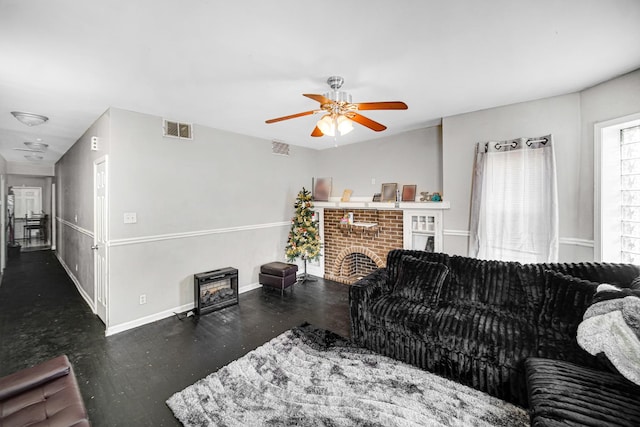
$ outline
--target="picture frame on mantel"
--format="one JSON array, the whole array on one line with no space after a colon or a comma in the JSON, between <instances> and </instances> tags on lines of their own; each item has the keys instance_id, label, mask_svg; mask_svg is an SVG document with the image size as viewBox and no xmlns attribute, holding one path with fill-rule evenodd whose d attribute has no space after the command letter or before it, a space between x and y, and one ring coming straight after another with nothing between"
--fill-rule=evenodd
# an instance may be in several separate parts
<instances>
[{"instance_id":1,"label":"picture frame on mantel","mask_svg":"<svg viewBox=\"0 0 640 427\"><path fill-rule=\"evenodd\" d=\"M417 187L416 185L403 185L401 201L406 202L414 202L416 197L416 193Z\"/></svg>"},{"instance_id":2,"label":"picture frame on mantel","mask_svg":"<svg viewBox=\"0 0 640 427\"><path fill-rule=\"evenodd\" d=\"M383 183L381 189L381 202L396 202L396 200L398 185L397 183Z\"/></svg>"},{"instance_id":3,"label":"picture frame on mantel","mask_svg":"<svg viewBox=\"0 0 640 427\"><path fill-rule=\"evenodd\" d=\"M314 201L328 201L331 194L332 188L332 178L313 178L312 187L313 185L313 192L312 197Z\"/></svg>"}]
</instances>

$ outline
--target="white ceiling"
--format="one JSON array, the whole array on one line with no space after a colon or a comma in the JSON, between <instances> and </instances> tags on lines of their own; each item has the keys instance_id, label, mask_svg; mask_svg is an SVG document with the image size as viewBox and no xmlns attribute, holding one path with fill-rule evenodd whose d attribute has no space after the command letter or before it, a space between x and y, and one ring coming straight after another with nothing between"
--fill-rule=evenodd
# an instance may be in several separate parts
<instances>
[{"instance_id":1,"label":"white ceiling","mask_svg":"<svg viewBox=\"0 0 640 427\"><path fill-rule=\"evenodd\" d=\"M352 133L338 139L339 145L363 141L439 123L440 117L578 91L640 67L640 0L490 0L424 1L360 0L344 1L258 0L214 1L201 0L0 0L0 154L9 161L26 162L25 152L12 150L38 138L51 146L43 162L53 164L107 108L111 106L318 149L335 145L331 137L310 138L317 115L266 125L264 120L317 108L317 103L300 94L327 92L326 79L335 74L345 77L344 89L352 94L354 102L406 101L408 111L369 111L365 115L388 126L381 134L358 125ZM15 110L37 113L51 117L45 125L28 129L9 114Z\"/></svg>"}]
</instances>

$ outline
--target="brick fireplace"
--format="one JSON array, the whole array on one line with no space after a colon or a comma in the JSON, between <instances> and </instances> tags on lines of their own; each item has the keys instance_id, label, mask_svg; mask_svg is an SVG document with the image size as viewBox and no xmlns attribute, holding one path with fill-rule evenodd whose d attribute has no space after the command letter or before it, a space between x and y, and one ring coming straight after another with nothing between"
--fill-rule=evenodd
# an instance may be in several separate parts
<instances>
[{"instance_id":1,"label":"brick fireplace","mask_svg":"<svg viewBox=\"0 0 640 427\"><path fill-rule=\"evenodd\" d=\"M403 210L347 209L324 209L324 236L325 278L347 284L353 284L360 278L365 276L377 268L386 267L386 255L391 249L403 248ZM341 219L352 212L354 216L353 221L357 223L377 224L369 227L341 225Z\"/></svg>"}]
</instances>

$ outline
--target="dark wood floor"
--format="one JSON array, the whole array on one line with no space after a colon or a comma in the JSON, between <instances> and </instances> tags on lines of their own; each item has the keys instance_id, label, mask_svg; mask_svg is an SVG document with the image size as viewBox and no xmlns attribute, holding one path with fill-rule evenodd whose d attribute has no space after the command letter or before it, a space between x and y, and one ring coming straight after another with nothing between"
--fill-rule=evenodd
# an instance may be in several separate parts
<instances>
[{"instance_id":1,"label":"dark wood floor","mask_svg":"<svg viewBox=\"0 0 640 427\"><path fill-rule=\"evenodd\" d=\"M51 251L21 253L19 258L10 259L0 287L0 376L43 361L61 354L67 354L73 364L92 424L96 426L180 426L164 402L171 395L289 329L306 321L345 336L349 336L348 286L324 280L297 286L283 297L276 291L258 289L240 295L240 304L203 316L198 320L191 318L182 320L172 317L109 337L104 337L104 326L86 305Z\"/></svg>"}]
</instances>

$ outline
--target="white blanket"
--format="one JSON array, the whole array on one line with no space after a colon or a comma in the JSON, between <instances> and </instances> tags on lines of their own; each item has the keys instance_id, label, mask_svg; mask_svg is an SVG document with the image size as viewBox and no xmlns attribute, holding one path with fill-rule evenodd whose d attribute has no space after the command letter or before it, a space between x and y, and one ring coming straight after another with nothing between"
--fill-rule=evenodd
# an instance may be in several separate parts
<instances>
[{"instance_id":1,"label":"white blanket","mask_svg":"<svg viewBox=\"0 0 640 427\"><path fill-rule=\"evenodd\" d=\"M618 288L608 285L599 285L598 292L618 292L621 297L615 297L594 303L586 311L577 331L577 342L583 349L593 355L604 353L617 370L626 378L636 384L640 385L640 297L633 295L628 295L629 291L624 292Z\"/></svg>"}]
</instances>

